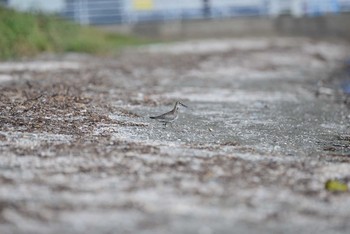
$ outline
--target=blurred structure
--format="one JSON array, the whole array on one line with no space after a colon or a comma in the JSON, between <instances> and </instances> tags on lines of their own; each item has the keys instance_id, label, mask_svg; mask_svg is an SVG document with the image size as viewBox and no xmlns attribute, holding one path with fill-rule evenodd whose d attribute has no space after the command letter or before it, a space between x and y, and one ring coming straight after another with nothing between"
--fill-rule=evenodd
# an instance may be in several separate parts
<instances>
[{"instance_id":1,"label":"blurred structure","mask_svg":"<svg viewBox=\"0 0 350 234\"><path fill-rule=\"evenodd\" d=\"M17 10L24 11L38 11L51 13L55 12L59 13L64 11L65 7L65 1L63 0L49 0L51 1L43 0L0 0L0 3L3 3L3 5L6 5Z\"/></svg>"},{"instance_id":2,"label":"blurred structure","mask_svg":"<svg viewBox=\"0 0 350 234\"><path fill-rule=\"evenodd\" d=\"M177 1L169 0L73 0L0 0L0 2L14 8L21 10L30 10L50 12L55 12L66 17L82 24L104 25L107 24L125 24L143 22L147 22L201 19L212 19L229 18L241 16L265 16L276 17L282 15L289 15L297 17L308 16L317 16L327 14L338 14L342 12L350 12L350 0L189 0L179 0Z\"/></svg>"}]
</instances>

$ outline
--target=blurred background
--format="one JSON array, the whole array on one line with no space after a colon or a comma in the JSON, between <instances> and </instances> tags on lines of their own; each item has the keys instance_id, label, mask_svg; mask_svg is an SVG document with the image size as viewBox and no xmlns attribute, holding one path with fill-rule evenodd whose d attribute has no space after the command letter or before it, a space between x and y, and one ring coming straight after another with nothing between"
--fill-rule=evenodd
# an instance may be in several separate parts
<instances>
[{"instance_id":1,"label":"blurred background","mask_svg":"<svg viewBox=\"0 0 350 234\"><path fill-rule=\"evenodd\" d=\"M0 59L6 59L33 55L43 52L73 52L104 53L112 51L116 48L147 43L144 39L154 41L205 38L295 36L313 37L317 39L332 38L350 40L350 32L348 24L350 20L350 0L194 0L188 1L182 0L176 1L166 0L15 0L0 0L0 44L2 48L0 52Z\"/></svg>"},{"instance_id":2,"label":"blurred background","mask_svg":"<svg viewBox=\"0 0 350 234\"><path fill-rule=\"evenodd\" d=\"M145 36L155 38L192 38L228 36L264 36L278 34L313 36L334 36L349 39L350 35L347 24L350 20L350 0L194 0L188 1L182 0L178 1L168 0L56 0L49 1L40 0L0 0L1 4L15 10L54 14L82 25L95 25L110 31L130 35Z\"/></svg>"},{"instance_id":3,"label":"blurred background","mask_svg":"<svg viewBox=\"0 0 350 234\"><path fill-rule=\"evenodd\" d=\"M160 21L183 20L199 19L210 18L214 19L221 18L228 18L242 16L262 16L275 17L281 15L291 15L295 17L312 16L318 16L328 14L338 14L350 11L350 0L192 0L190 1L184 0L177 1L169 0L68 0L0 0L1 3L13 8L24 11L33 11L54 12L67 18L83 24L99 25L112 24L124 24L140 22Z\"/></svg>"}]
</instances>

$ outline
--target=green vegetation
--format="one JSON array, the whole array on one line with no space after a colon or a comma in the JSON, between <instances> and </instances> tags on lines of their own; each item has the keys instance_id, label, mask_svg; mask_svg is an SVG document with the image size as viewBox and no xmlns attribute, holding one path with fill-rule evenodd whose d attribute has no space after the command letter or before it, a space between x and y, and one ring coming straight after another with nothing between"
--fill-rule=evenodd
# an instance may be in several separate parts
<instances>
[{"instance_id":1,"label":"green vegetation","mask_svg":"<svg viewBox=\"0 0 350 234\"><path fill-rule=\"evenodd\" d=\"M141 44L143 41L130 37L104 32L94 28L81 26L61 19L55 16L51 16L42 14L36 14L24 13L0 7L0 59L7 59L26 56L31 56L43 52L81 52L102 54L115 50L124 46Z\"/></svg>"}]
</instances>

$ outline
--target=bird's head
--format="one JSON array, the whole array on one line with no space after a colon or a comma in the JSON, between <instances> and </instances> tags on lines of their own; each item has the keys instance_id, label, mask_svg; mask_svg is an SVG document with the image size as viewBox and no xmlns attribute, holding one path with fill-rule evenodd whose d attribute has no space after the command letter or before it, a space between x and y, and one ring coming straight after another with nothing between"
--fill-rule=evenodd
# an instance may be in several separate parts
<instances>
[{"instance_id":1,"label":"bird's head","mask_svg":"<svg viewBox=\"0 0 350 234\"><path fill-rule=\"evenodd\" d=\"M179 106L183 106L183 107L187 108L189 107L184 104L178 101L177 101L175 105L176 110L180 109L179 108Z\"/></svg>"}]
</instances>

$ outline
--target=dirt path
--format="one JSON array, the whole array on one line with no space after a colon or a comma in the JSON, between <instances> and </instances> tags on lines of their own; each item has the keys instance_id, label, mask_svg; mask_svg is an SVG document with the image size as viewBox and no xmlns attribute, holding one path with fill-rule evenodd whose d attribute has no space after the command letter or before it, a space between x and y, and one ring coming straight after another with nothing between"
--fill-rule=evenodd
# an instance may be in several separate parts
<instances>
[{"instance_id":1,"label":"dirt path","mask_svg":"<svg viewBox=\"0 0 350 234\"><path fill-rule=\"evenodd\" d=\"M299 38L245 39L194 41L150 46L142 49L126 51L117 58L97 58L80 55L44 56L33 61L0 63L0 233L201 233L350 233L350 193L333 193L325 190L325 182L330 179L340 179L348 183L350 179L350 119L349 100L336 89L346 75L341 72L343 62L350 53L349 46L339 42L328 42ZM171 109L177 99L191 107L182 111L178 120L166 128L148 117Z\"/></svg>"}]
</instances>

